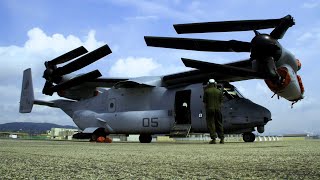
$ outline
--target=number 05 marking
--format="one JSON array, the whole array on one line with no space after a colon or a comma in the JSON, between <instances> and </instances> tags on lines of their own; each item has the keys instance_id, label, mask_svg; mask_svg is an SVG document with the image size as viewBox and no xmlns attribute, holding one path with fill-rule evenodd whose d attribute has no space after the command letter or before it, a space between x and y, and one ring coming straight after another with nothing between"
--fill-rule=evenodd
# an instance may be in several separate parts
<instances>
[{"instance_id":1,"label":"number 05 marking","mask_svg":"<svg viewBox=\"0 0 320 180\"><path fill-rule=\"evenodd\" d=\"M143 127L151 127L149 126L154 127L158 127L158 118L150 118L152 119L148 118L143 118L142 123Z\"/></svg>"}]
</instances>

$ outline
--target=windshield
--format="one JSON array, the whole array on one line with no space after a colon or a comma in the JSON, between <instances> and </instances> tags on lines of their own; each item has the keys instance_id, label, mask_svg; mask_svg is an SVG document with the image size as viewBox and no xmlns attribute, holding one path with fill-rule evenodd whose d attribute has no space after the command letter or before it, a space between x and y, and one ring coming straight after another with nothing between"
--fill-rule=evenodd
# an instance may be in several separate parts
<instances>
[{"instance_id":1,"label":"windshield","mask_svg":"<svg viewBox=\"0 0 320 180\"><path fill-rule=\"evenodd\" d=\"M224 90L224 95L229 99L240 98L244 98L244 96L233 86L229 86L231 87L225 87Z\"/></svg>"},{"instance_id":2,"label":"windshield","mask_svg":"<svg viewBox=\"0 0 320 180\"><path fill-rule=\"evenodd\" d=\"M245 98L235 86L234 89L235 91L239 97L240 98Z\"/></svg>"}]
</instances>

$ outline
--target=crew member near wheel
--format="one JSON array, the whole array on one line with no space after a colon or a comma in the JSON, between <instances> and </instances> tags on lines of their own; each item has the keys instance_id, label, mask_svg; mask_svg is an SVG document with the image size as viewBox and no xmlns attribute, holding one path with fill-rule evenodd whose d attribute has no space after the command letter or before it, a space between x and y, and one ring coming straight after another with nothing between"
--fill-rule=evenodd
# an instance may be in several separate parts
<instances>
[{"instance_id":1,"label":"crew member near wheel","mask_svg":"<svg viewBox=\"0 0 320 180\"><path fill-rule=\"evenodd\" d=\"M217 88L217 84L215 80L214 79L210 79L208 84L206 88L204 90L203 102L205 106L206 110L206 118L207 126L209 130L211 138L210 144L216 144L217 133L220 139L220 143L223 144L224 142L224 137L223 124L222 119L221 108L223 97L222 91L221 91Z\"/></svg>"}]
</instances>

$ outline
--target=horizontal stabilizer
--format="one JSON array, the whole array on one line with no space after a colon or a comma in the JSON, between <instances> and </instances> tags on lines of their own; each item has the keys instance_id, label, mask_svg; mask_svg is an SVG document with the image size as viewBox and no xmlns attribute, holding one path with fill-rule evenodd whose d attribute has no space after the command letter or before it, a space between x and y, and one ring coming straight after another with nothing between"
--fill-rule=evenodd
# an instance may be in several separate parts
<instances>
[{"instance_id":1,"label":"horizontal stabilizer","mask_svg":"<svg viewBox=\"0 0 320 180\"><path fill-rule=\"evenodd\" d=\"M251 46L249 42L238 41L234 40L226 41L211 40L199 39L181 38L165 37L157 37L145 36L144 38L148 46L179 49L190 50L202 51L215 52L250 52Z\"/></svg>"},{"instance_id":2,"label":"horizontal stabilizer","mask_svg":"<svg viewBox=\"0 0 320 180\"><path fill-rule=\"evenodd\" d=\"M264 76L261 74L257 72L250 69L241 68L227 65L218 64L206 62L195 60L183 58L181 58L186 67L189 67L198 69L202 71L211 72L216 72L225 74L229 75L233 75L243 77L251 77L257 78L264 79Z\"/></svg>"},{"instance_id":3,"label":"horizontal stabilizer","mask_svg":"<svg viewBox=\"0 0 320 180\"><path fill-rule=\"evenodd\" d=\"M57 108L57 107L54 102L49 101L35 100L34 99L34 104L39 105L51 107Z\"/></svg>"}]
</instances>

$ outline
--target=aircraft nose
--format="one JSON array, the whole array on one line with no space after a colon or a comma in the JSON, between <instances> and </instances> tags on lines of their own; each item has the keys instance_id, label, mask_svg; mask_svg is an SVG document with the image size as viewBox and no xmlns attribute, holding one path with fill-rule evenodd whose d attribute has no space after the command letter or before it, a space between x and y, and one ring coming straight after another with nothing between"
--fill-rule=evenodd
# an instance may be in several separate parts
<instances>
[{"instance_id":1,"label":"aircraft nose","mask_svg":"<svg viewBox=\"0 0 320 180\"><path fill-rule=\"evenodd\" d=\"M263 117L263 121L266 125L267 122L272 120L271 117L271 112L266 108L262 106L252 102L253 101L249 101L251 102L252 109L256 110L255 111L254 113L256 117L261 117L259 118Z\"/></svg>"},{"instance_id":2,"label":"aircraft nose","mask_svg":"<svg viewBox=\"0 0 320 180\"><path fill-rule=\"evenodd\" d=\"M265 115L264 116L264 123L268 123L267 122L272 120L271 117L271 112L266 108L265 107L258 105L259 106L260 106L261 110L261 114Z\"/></svg>"},{"instance_id":3,"label":"aircraft nose","mask_svg":"<svg viewBox=\"0 0 320 180\"><path fill-rule=\"evenodd\" d=\"M259 124L260 124L262 120L264 125L265 124L269 121L271 121L271 112L266 108L251 101L247 99L240 99L242 100L238 100L238 103L241 108L239 109L242 114L247 114L248 117L254 121L252 122L259 122Z\"/></svg>"}]
</instances>

